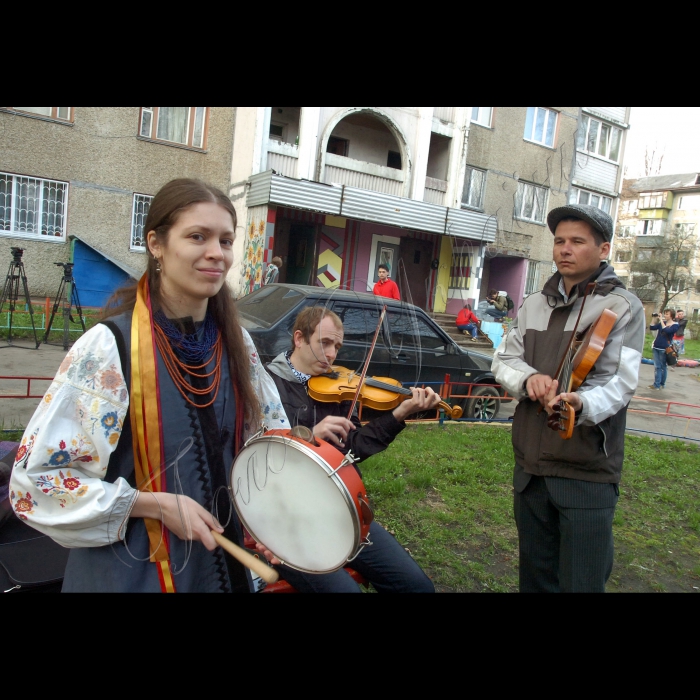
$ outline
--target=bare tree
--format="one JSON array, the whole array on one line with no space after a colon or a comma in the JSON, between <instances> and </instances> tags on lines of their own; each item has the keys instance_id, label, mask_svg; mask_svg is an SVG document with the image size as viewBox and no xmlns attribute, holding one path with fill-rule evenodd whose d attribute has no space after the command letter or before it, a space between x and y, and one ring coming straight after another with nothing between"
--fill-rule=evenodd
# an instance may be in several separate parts
<instances>
[{"instance_id":1,"label":"bare tree","mask_svg":"<svg viewBox=\"0 0 700 700\"><path fill-rule=\"evenodd\" d=\"M665 151L663 147L659 147L658 142L651 145L647 144L644 155L644 177L660 175Z\"/></svg>"},{"instance_id":2,"label":"bare tree","mask_svg":"<svg viewBox=\"0 0 700 700\"><path fill-rule=\"evenodd\" d=\"M659 311L667 308L670 301L694 284L693 267L693 258L696 241L695 224L677 224L671 229L666 229L661 235L648 238L638 237L634 247L630 270L634 274L632 286L639 296L649 301L661 301Z\"/></svg>"}]
</instances>

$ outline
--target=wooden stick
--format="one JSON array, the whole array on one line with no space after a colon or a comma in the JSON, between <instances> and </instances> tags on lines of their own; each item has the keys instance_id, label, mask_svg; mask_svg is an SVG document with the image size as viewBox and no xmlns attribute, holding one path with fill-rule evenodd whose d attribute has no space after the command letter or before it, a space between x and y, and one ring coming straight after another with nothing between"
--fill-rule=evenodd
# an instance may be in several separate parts
<instances>
[{"instance_id":1,"label":"wooden stick","mask_svg":"<svg viewBox=\"0 0 700 700\"><path fill-rule=\"evenodd\" d=\"M279 574L271 567L261 559L256 557L252 554L232 542L217 532L212 530L212 535L218 544L241 563L263 579L266 583L275 583L279 578Z\"/></svg>"}]
</instances>

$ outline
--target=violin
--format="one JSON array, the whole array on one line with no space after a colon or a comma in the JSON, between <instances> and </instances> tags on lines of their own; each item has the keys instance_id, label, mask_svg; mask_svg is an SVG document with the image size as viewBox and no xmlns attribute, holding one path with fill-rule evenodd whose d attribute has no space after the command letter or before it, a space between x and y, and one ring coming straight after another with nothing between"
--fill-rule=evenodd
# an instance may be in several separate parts
<instances>
[{"instance_id":1,"label":"violin","mask_svg":"<svg viewBox=\"0 0 700 700\"><path fill-rule=\"evenodd\" d=\"M579 334L574 333L574 339L564 356L557 376L559 393L574 392L581 386L600 355L617 318L617 314L606 308L597 320L586 329ZM547 424L552 430L557 430L562 439L570 439L572 435L575 421L575 412L567 401L561 400L554 406L554 412L548 416Z\"/></svg>"},{"instance_id":2,"label":"violin","mask_svg":"<svg viewBox=\"0 0 700 700\"><path fill-rule=\"evenodd\" d=\"M403 387L400 381L386 377L365 377L363 382L360 374L342 366L333 366L328 374L311 377L308 382L308 393L310 397L321 402L339 402L351 400L355 398L360 387L359 399L363 405L376 410L391 410L413 395L411 390ZM438 406L444 410L449 417L456 419L460 418L463 412L461 406L452 406L441 400Z\"/></svg>"}]
</instances>

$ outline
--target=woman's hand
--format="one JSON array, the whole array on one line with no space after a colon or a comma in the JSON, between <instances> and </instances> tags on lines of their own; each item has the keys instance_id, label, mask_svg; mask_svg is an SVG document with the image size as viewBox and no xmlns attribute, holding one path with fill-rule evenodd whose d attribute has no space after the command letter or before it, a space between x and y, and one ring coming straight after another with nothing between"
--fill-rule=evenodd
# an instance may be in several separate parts
<instances>
[{"instance_id":1,"label":"woman's hand","mask_svg":"<svg viewBox=\"0 0 700 700\"><path fill-rule=\"evenodd\" d=\"M190 497L163 492L140 492L131 512L131 517L149 518L161 521L169 531L176 535L180 540L200 541L210 552L218 546L211 533L211 529L223 534L224 529L217 521L214 516Z\"/></svg>"}]
</instances>

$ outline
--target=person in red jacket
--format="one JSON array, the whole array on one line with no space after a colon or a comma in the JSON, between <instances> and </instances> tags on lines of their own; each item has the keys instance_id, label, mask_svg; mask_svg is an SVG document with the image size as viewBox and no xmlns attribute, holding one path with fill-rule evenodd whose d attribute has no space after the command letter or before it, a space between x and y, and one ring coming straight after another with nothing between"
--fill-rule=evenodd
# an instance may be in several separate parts
<instances>
[{"instance_id":1,"label":"person in red jacket","mask_svg":"<svg viewBox=\"0 0 700 700\"><path fill-rule=\"evenodd\" d=\"M400 295L396 283L389 279L388 280L389 270L387 264L381 263L378 267L378 271L379 281L374 286L373 291L374 295L386 297L400 300Z\"/></svg>"},{"instance_id":2,"label":"person in red jacket","mask_svg":"<svg viewBox=\"0 0 700 700\"><path fill-rule=\"evenodd\" d=\"M456 319L457 328L465 334L471 334L471 340L476 341L477 339L479 320L473 312L470 305L467 303L459 313Z\"/></svg>"}]
</instances>

